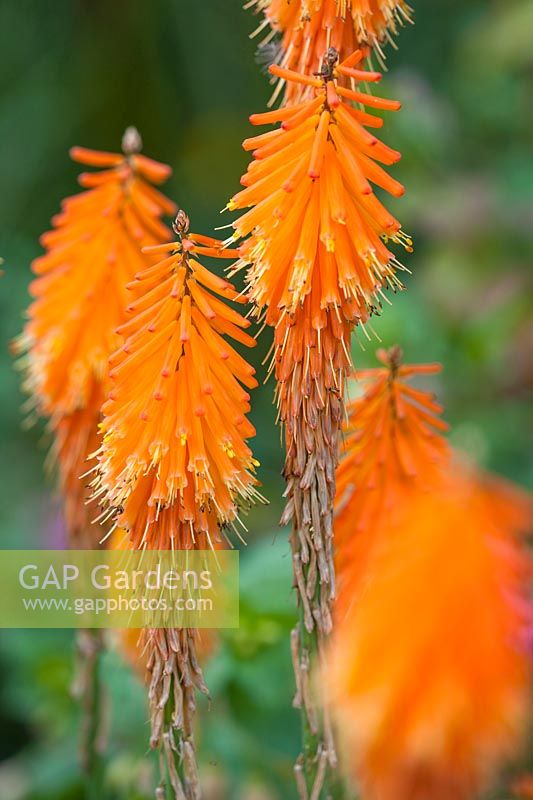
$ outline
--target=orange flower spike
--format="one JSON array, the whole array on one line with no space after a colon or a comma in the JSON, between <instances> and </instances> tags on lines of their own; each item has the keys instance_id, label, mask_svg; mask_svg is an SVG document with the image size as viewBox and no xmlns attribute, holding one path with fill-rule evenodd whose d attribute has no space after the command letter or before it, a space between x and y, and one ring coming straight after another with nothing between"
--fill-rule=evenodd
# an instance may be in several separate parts
<instances>
[{"instance_id":1,"label":"orange flower spike","mask_svg":"<svg viewBox=\"0 0 533 800\"><path fill-rule=\"evenodd\" d=\"M328 664L333 706L344 740L347 764L368 800L410 800L419 794L440 800L471 800L506 758L516 755L524 729L528 694L528 667L523 635L531 615L525 591L532 568L519 539L531 523L532 500L525 493L453 460L451 451L441 434L447 427L439 417L442 409L430 394L405 383L410 377L438 373L439 365L402 365L399 348L377 354L385 367L360 372L358 378L369 383L364 395L350 405L344 456L337 472L338 489L335 527L338 586L335 633ZM460 531L458 555L450 552L450 535ZM386 658L380 657L386 641Z\"/></svg>"},{"instance_id":2,"label":"orange flower spike","mask_svg":"<svg viewBox=\"0 0 533 800\"><path fill-rule=\"evenodd\" d=\"M126 131L123 140L123 154L108 153L75 146L69 153L75 161L102 171L80 174L79 184L88 190L63 201L61 211L52 220L54 229L40 237L47 253L33 261L32 268L36 277L29 288L34 300L29 309L29 320L17 348L27 351L26 387L32 394L37 413L49 417L54 438L53 453L58 462L59 481L64 497L64 513L72 544L90 547L104 535L100 525L92 525L97 513L85 475L92 466L86 462L98 447L97 430L101 406L107 390L107 359L121 339L115 330L124 320L128 294L126 286L137 270L145 269L154 259L140 252L141 245L156 245L168 237L168 230L161 222L162 215L175 212L175 205L149 183L160 183L170 175L170 168L139 154L141 142L138 132L131 128Z\"/></svg>"},{"instance_id":3,"label":"orange flower spike","mask_svg":"<svg viewBox=\"0 0 533 800\"><path fill-rule=\"evenodd\" d=\"M336 716L343 732L347 764L368 800L408 800L421 796L445 800L470 800L484 790L505 761L518 756L528 724L530 681L528 656L521 644L526 577L531 568L517 535L526 531L531 519L508 494L502 493L495 478L488 493L479 477L455 463L431 491L414 492L397 505L395 515L378 521L375 546L364 571L364 590L360 590L360 567L353 561L345 561L341 573L337 626L328 672ZM459 533L457 554L450 551L450 534Z\"/></svg>"},{"instance_id":4,"label":"orange flower spike","mask_svg":"<svg viewBox=\"0 0 533 800\"><path fill-rule=\"evenodd\" d=\"M384 367L356 372L358 381L369 384L363 396L348 404L343 457L337 471L337 507L335 529L339 560L343 558L344 549L349 552L355 538L363 531L370 532L377 525L380 515L389 513L398 498L413 490L430 487L448 465L451 451L442 434L448 430L447 424L439 418L442 408L430 393L411 387L405 380L414 375L430 375L440 372L440 365L402 365L400 348L394 348L389 351L379 350L378 355Z\"/></svg>"},{"instance_id":5,"label":"orange flower spike","mask_svg":"<svg viewBox=\"0 0 533 800\"><path fill-rule=\"evenodd\" d=\"M358 49L361 44L370 46L377 50L379 58L383 58L382 44L396 34L402 25L411 21L411 11L405 0L290 0L256 0L253 4L264 14L273 31L282 33L280 65L282 69L312 75L319 71L324 50L331 46L339 51L341 60L347 60L342 74L348 79L358 76L354 68L366 54L363 49ZM288 83L285 90L285 103L297 103L302 95L302 85ZM371 77L365 80L378 80L375 73L370 73ZM259 34L265 27L264 21L257 30ZM272 33L268 33L265 43L272 38Z\"/></svg>"},{"instance_id":6,"label":"orange flower spike","mask_svg":"<svg viewBox=\"0 0 533 800\"><path fill-rule=\"evenodd\" d=\"M138 299L128 306L133 318L121 329L126 338L123 347L111 357L113 390L104 406L103 441L99 456L99 472L95 481L97 494L102 496L103 504L116 510L116 523L128 531L134 547L198 546L197 535L212 543L217 540L219 527L235 520L239 505L247 506L257 495L254 473L256 463L245 441L256 433L245 417L249 410L249 395L241 386L256 387L253 369L223 336L254 346L256 342L241 330L251 324L217 297L237 298L231 283L212 274L196 257L206 253L224 259L236 256L216 240L188 233L188 218L180 211L174 228L179 239L163 251L163 261L138 273L132 286Z\"/></svg>"},{"instance_id":7,"label":"orange flower spike","mask_svg":"<svg viewBox=\"0 0 533 800\"><path fill-rule=\"evenodd\" d=\"M46 416L73 413L87 402L93 379L103 380L107 369L107 358L119 341L115 331L123 320L127 297L125 287L137 271L150 264L150 258L141 254L140 246L155 244L168 237L168 229L160 222L163 215L176 210L173 204L144 180L160 183L170 175L170 168L136 153L141 145L139 133L129 128L123 139L124 155L100 152L78 147L71 148L71 158L89 166L108 168L103 172L80 175L80 184L91 187L88 191L63 201L63 211L54 218L55 230L41 237L48 253L34 261L33 268L38 276L29 289L35 299L28 311L29 319L19 346L29 352L28 387L35 397L40 412Z\"/></svg>"},{"instance_id":8,"label":"orange flower spike","mask_svg":"<svg viewBox=\"0 0 533 800\"><path fill-rule=\"evenodd\" d=\"M400 225L375 196L371 184L378 185L394 196L403 195L404 187L375 162L393 164L400 155L384 145L365 128L367 119L345 102L337 85L339 70L337 52L331 49L326 54L319 78L312 81L316 96L294 107L251 117L255 124L281 120L284 126L275 130L276 135L247 140L245 149L253 149L254 159L242 180L245 187L228 204L229 210L251 208L233 223L235 239L250 236L241 247L241 259L237 266L249 266L247 278L251 299L259 309L267 307L271 325L284 307L294 314L312 288L323 287L319 305L323 309L333 308L331 298L338 294L341 298L339 305L348 320L354 317L349 305L354 301L363 315L373 309L384 287L401 288L401 283L395 273L399 266L384 241L391 241L411 249L411 240L401 232ZM332 254L337 269L328 269L328 274L338 273L339 291L334 293L327 278L314 283L311 278L314 262L325 264L332 258L323 252ZM302 80L306 77L273 65L271 72L288 80ZM386 100L387 107L397 108L398 104ZM379 98L371 98L372 103L380 105Z\"/></svg>"}]
</instances>

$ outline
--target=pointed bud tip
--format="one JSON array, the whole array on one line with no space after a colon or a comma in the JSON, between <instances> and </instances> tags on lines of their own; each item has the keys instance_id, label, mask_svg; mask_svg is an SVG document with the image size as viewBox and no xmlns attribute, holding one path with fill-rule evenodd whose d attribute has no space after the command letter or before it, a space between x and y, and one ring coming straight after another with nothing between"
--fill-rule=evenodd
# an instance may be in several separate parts
<instances>
[{"instance_id":1,"label":"pointed bud tip","mask_svg":"<svg viewBox=\"0 0 533 800\"><path fill-rule=\"evenodd\" d=\"M135 126L128 126L125 131L122 138L122 148L124 155L129 156L140 152L142 148L142 139L139 132Z\"/></svg>"}]
</instances>

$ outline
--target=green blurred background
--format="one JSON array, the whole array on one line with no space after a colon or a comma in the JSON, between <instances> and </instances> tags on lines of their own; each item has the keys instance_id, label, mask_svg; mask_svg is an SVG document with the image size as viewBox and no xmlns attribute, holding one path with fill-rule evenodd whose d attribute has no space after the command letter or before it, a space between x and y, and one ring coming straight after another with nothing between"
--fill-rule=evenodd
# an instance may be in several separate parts
<instances>
[{"instance_id":1,"label":"green blurred background","mask_svg":"<svg viewBox=\"0 0 533 800\"><path fill-rule=\"evenodd\" d=\"M247 161L239 142L250 133L247 115L263 109L271 91L255 60L256 43L247 38L258 22L232 0L1 0L0 5L0 255L5 258L0 317L2 348L0 387L3 476L0 486L1 547L60 546L63 538L56 499L41 469L47 446L42 430L22 430L21 397L8 346L21 328L32 259L41 252L37 240L64 196L75 193L77 167L68 161L68 148L74 144L117 150L125 126L135 124L143 135L147 154L172 164L175 176L165 190L190 212L194 228L208 233L222 223L218 213L235 189ZM446 370L435 386L446 406L454 441L485 465L527 486L533 482L530 453L533 328L531 293L533 209L533 0L414 0L417 24L402 31L398 53L390 49L383 94L402 99L404 110L385 123L384 140L405 154L394 173L408 188L396 211L416 241L408 288L373 326L386 347L399 341L410 360L441 360ZM287 637L294 618L287 537L275 528L280 510L282 452L274 425L271 383L255 392L253 417L258 430L255 448L270 506L251 514L249 546L242 557L241 628L225 635L207 671L214 702L201 718L201 751L209 797L263 800L292 797L292 762L298 751L298 720L291 709L292 681ZM77 708L67 692L72 679L73 635L59 631L3 631L0 640L0 798L7 800L72 800L84 798L76 751ZM141 686L113 649L106 657L110 725L107 782L109 798L149 798L153 764L144 758L148 728ZM372 364L378 341L360 338L353 352L357 365ZM258 367L269 345L267 332L255 356Z\"/></svg>"}]
</instances>

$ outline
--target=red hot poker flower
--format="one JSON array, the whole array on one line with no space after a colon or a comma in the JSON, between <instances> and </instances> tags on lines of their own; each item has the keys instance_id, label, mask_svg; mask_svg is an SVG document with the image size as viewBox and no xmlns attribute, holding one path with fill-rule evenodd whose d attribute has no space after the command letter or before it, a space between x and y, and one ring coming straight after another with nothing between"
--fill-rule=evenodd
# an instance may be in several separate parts
<instances>
[{"instance_id":1,"label":"red hot poker flower","mask_svg":"<svg viewBox=\"0 0 533 800\"><path fill-rule=\"evenodd\" d=\"M339 51L342 61L361 45L367 44L375 48L382 58L381 43L398 32L399 27L410 20L410 9L403 0L291 0L257 0L256 7L265 14L265 21L256 31L261 34L267 20L273 31L281 33L281 66L310 76L320 69L323 54L330 46ZM301 96L303 87L287 84L285 102L296 102ZM269 42L273 34L268 34L265 41Z\"/></svg>"},{"instance_id":2,"label":"red hot poker flower","mask_svg":"<svg viewBox=\"0 0 533 800\"><path fill-rule=\"evenodd\" d=\"M99 458L98 493L116 516L117 524L129 531L134 546L157 549L212 547L220 526L234 522L240 504L246 505L256 496L254 470L256 463L246 442L256 432L245 416L250 409L248 389L257 386L253 369L228 342L227 337L251 347L256 341L244 331L251 324L223 301L244 301L227 281L213 274L197 260L200 255L231 260L236 252L224 248L220 241L188 232L188 220L182 211L178 217L178 241L148 250L165 256L161 262L138 273L131 285L136 297L126 310L132 318L118 329L125 343L110 359L111 394L103 409L104 417L101 426L104 436Z\"/></svg>"},{"instance_id":3,"label":"red hot poker flower","mask_svg":"<svg viewBox=\"0 0 533 800\"><path fill-rule=\"evenodd\" d=\"M401 363L401 349L378 350L378 357L384 366L380 368L357 371L357 380L368 385L363 395L348 404L343 447L344 456L337 472L337 516L336 529L342 542L345 538L342 534L345 525L354 531L370 530L375 522L375 515L389 512L397 502L398 494L407 491L410 485L428 486L450 456L449 446L441 434L448 430L448 425L438 417L443 410L432 394L409 385L412 377L435 374L441 371L440 364L407 365Z\"/></svg>"},{"instance_id":4,"label":"red hot poker flower","mask_svg":"<svg viewBox=\"0 0 533 800\"><path fill-rule=\"evenodd\" d=\"M397 110L400 104L339 86L338 77L344 72L359 80L377 80L380 75L355 69L363 56L359 51L338 67L336 51L328 51L321 77L309 77L272 66L272 73L312 87L314 96L298 105L252 116L252 124L282 123L280 127L244 142L244 149L253 150L254 159L241 181L246 187L228 203L229 210L251 208L233 223L236 238L250 236L241 248L241 266L250 264L248 279L251 299L260 309L265 308L267 323L275 326L284 308L293 314L309 294L316 294L311 305L317 309L336 309L347 321L364 318L377 306L384 287L401 288L396 272L400 266L387 246L389 240L411 248L411 241L401 232L400 224L385 208L373 192L372 182L394 195L402 195L403 187L390 177L377 162L392 164L399 160L400 154L381 143L366 127L381 127L381 119L353 107L352 100L373 108Z\"/></svg>"},{"instance_id":5,"label":"red hot poker flower","mask_svg":"<svg viewBox=\"0 0 533 800\"><path fill-rule=\"evenodd\" d=\"M358 564L352 577L349 563L344 564L338 617L329 671L336 713L345 741L347 763L369 800L408 800L420 796L446 800L470 800L479 794L505 761L516 757L524 737L528 714L530 685L527 653L519 646L525 621L525 585L531 570L518 535L526 530L531 518L531 503L493 478L488 481L458 464L450 463L448 474L429 491L412 492L397 505L393 516L381 516L374 534L376 541L363 574Z\"/></svg>"},{"instance_id":6,"label":"red hot poker flower","mask_svg":"<svg viewBox=\"0 0 533 800\"><path fill-rule=\"evenodd\" d=\"M404 191L377 163L392 164L401 157L368 132L366 127L381 127L381 119L351 106L355 101L373 108L396 110L400 105L344 87L343 82L377 81L380 75L359 69L364 54L359 51L339 65L336 50L328 50L319 76L311 77L275 66L270 71L278 77L308 89L312 96L299 104L250 118L253 124L280 122L282 126L243 143L246 150L253 150L254 160L240 182L246 187L229 202L229 209L250 209L234 222L234 239L248 237L240 249L241 258L234 269L246 266L249 292L257 314L263 313L266 323L275 327L274 358L280 413L285 429L287 454L284 469L287 503L282 522L294 521L291 542L295 580L303 614L302 623L293 633L296 677L308 726L317 729L316 752L311 750L299 759L315 794L336 762L328 721L312 703L307 685L309 652L305 641L311 636L320 654L331 629L331 611L335 590L332 519L339 437L343 411L344 380L350 366L350 334L355 325L365 321L378 305L385 287L401 288L396 272L400 266L387 246L388 239L412 247L395 220L374 195L370 181L398 196ZM317 763L326 759L327 766L313 779Z\"/></svg>"},{"instance_id":7,"label":"red hot poker flower","mask_svg":"<svg viewBox=\"0 0 533 800\"><path fill-rule=\"evenodd\" d=\"M125 343L110 359L111 394L103 409L103 440L99 455L99 471L94 482L108 513L129 535L128 547L155 549L205 549L223 546L220 529L235 522L240 505L247 505L256 495L255 462L246 440L256 433L246 417L250 408L248 391L256 385L254 370L228 342L228 338L250 347L256 343L244 330L251 324L224 301L244 302L230 283L209 271L197 257L235 258L235 251L225 249L220 241L189 232L189 218L180 210L174 228L179 240L148 249L164 259L137 273L131 285L135 297L126 310L132 318L118 329ZM176 797L200 797L194 742L194 717L196 691L207 692L197 658L197 632L189 629L146 630L145 635L152 731L151 746L160 748Z\"/></svg>"},{"instance_id":8,"label":"red hot poker flower","mask_svg":"<svg viewBox=\"0 0 533 800\"><path fill-rule=\"evenodd\" d=\"M80 476L87 471L86 459L96 448L97 427L107 382L107 359L120 340L115 331L123 320L128 295L125 286L137 271L152 263L152 258L141 253L141 246L159 243L168 239L169 231L161 221L162 215L175 212L175 205L151 185L163 182L170 175L171 169L140 154L141 141L136 129L128 129L123 140L124 154L107 153L76 147L71 150L72 159L102 171L81 174L79 181L86 191L63 201L62 210L53 220L54 229L40 239L48 252L33 262L33 270L37 276L29 289L35 299L28 310L29 320L17 346L27 352L26 388L30 391L38 413L50 418L55 440L54 453L59 463L60 484L65 498L65 514L68 530L74 538L90 534L87 546L102 535L99 527L90 527L96 513L88 502L90 494Z\"/></svg>"},{"instance_id":9,"label":"red hot poker flower","mask_svg":"<svg viewBox=\"0 0 533 800\"><path fill-rule=\"evenodd\" d=\"M45 415L70 413L84 406L90 394L93 378L103 382L107 371L107 358L119 342L115 330L123 319L128 297L125 287L135 273L152 261L140 252L143 246L157 244L168 238L169 231L161 221L161 216L175 212L174 204L149 184L162 182L170 176L171 169L136 152L127 151L126 155L99 152L77 147L71 149L71 157L80 163L105 169L99 172L81 174L79 182L87 191L63 201L62 210L53 220L54 230L40 238L48 253L32 262L36 277L29 289L35 299L28 311L29 320L24 330L23 345L30 353L28 386L36 398L39 409ZM125 138L125 147L131 146L131 135Z\"/></svg>"},{"instance_id":10,"label":"red hot poker flower","mask_svg":"<svg viewBox=\"0 0 533 800\"><path fill-rule=\"evenodd\" d=\"M484 476L454 459L440 432L444 427L437 416L441 409L429 395L404 383L408 376L435 372L436 366L402 366L398 349L380 355L387 368L362 373L362 377L372 381L364 396L352 405L344 457L338 471L339 495L335 529L339 594L337 601L335 634L328 665L333 705L346 748L347 763L369 799L411 800L419 792L439 800L471 799L503 761L515 753L523 735L528 686L527 655L520 642L530 615L525 587L532 568L517 537L528 528L532 500L498 479Z\"/></svg>"}]
</instances>

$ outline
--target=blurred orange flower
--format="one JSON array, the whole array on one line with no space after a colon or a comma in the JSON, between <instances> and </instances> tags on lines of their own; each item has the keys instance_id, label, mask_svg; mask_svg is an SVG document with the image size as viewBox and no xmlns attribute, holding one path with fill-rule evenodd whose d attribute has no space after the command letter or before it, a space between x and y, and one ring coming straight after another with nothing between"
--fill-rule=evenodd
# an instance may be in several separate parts
<instances>
[{"instance_id":1,"label":"blurred orange flower","mask_svg":"<svg viewBox=\"0 0 533 800\"><path fill-rule=\"evenodd\" d=\"M91 392L93 379L105 381L108 357L120 340L115 331L123 319L128 296L125 286L138 271L153 261L140 251L143 246L168 240L169 230L161 221L162 215L175 213L175 205L151 186L150 182L160 183L170 177L170 168L137 153L127 155L106 153L76 147L71 150L72 159L80 163L105 169L95 173L83 173L78 180L87 191L63 201L61 212L53 218L54 230L41 236L41 242L48 252L33 262L32 268L37 277L29 287L34 300L28 311L29 320L24 331L24 344L30 355L28 384L37 401L40 412L48 416L69 413L85 406Z\"/></svg>"},{"instance_id":2,"label":"blurred orange flower","mask_svg":"<svg viewBox=\"0 0 533 800\"><path fill-rule=\"evenodd\" d=\"M518 798L521 800L531 800L533 797L533 774L524 774L515 780L512 785L512 792L513 796Z\"/></svg>"},{"instance_id":3,"label":"blurred orange flower","mask_svg":"<svg viewBox=\"0 0 533 800\"><path fill-rule=\"evenodd\" d=\"M347 418L344 426L343 455L337 473L335 528L335 546L340 565L346 559L363 569L369 541L379 529L381 517L393 514L396 505L412 492L427 491L439 480L450 459L450 448L442 435L449 427L439 416L443 410L432 394L411 386L409 382L412 377L438 374L441 370L440 364L406 365L401 363L401 352L399 348L377 351L383 367L357 371L357 378L366 388L365 393L347 405Z\"/></svg>"},{"instance_id":4,"label":"blurred orange flower","mask_svg":"<svg viewBox=\"0 0 533 800\"><path fill-rule=\"evenodd\" d=\"M530 682L527 654L520 644L529 613L526 587L532 568L520 537L530 523L531 499L499 479L484 475L455 458L439 435L438 408L428 394L406 388L403 378L433 368L400 366L398 352L390 359L389 374L382 370L365 375L373 381L352 412L346 459L341 466L338 526L341 547L338 553L339 594L328 682L349 768L362 788L363 797L396 800L472 798L491 779L504 760L517 755L527 719Z\"/></svg>"},{"instance_id":5,"label":"blurred orange flower","mask_svg":"<svg viewBox=\"0 0 533 800\"><path fill-rule=\"evenodd\" d=\"M107 382L108 358L121 340L115 330L124 319L127 296L126 285L137 271L152 263L153 259L141 253L141 247L167 240L170 232L161 221L161 216L175 212L175 205L150 184L161 183L169 177L171 169L138 153L141 143L137 130L129 128L123 139L124 154L107 153L76 147L70 151L75 161L103 170L80 175L79 181L86 191L63 201L61 212L53 218L54 229L40 238L47 252L33 262L32 269L37 276L29 288L34 300L28 311L29 319L17 344L18 349L27 353L25 388L30 392L37 413L48 418L55 438L54 453L59 463L60 483L65 499L65 516L70 535L75 537L89 531L95 510L86 504L90 494L80 476L88 470L86 459L96 448L97 425Z\"/></svg>"},{"instance_id":6,"label":"blurred orange flower","mask_svg":"<svg viewBox=\"0 0 533 800\"><path fill-rule=\"evenodd\" d=\"M52 454L59 466L59 479L63 502L63 514L71 543L81 547L94 547L105 533L95 521L99 515L99 507L92 497L92 491L85 475L90 468L88 459L99 448L98 423L101 418L101 409L104 398L104 384L93 378L92 389L85 406L66 414L55 417L53 427L53 443Z\"/></svg>"}]
</instances>

